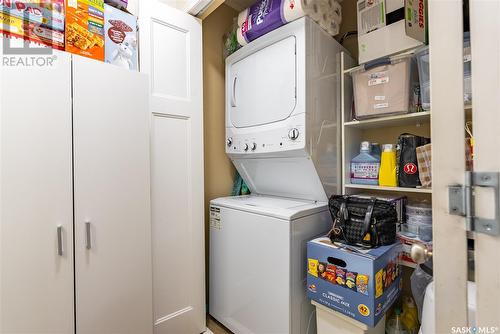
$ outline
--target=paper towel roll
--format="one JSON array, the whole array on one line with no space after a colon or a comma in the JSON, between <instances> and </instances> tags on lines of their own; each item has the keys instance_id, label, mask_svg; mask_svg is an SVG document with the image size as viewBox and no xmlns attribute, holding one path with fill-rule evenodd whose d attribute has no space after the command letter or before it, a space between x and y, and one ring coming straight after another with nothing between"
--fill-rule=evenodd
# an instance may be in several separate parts
<instances>
[{"instance_id":1,"label":"paper towel roll","mask_svg":"<svg viewBox=\"0 0 500 334\"><path fill-rule=\"evenodd\" d=\"M238 14L238 18L237 23L238 21L238 26L240 26L241 27L245 21L246 21L248 16L249 8L246 8Z\"/></svg>"},{"instance_id":2,"label":"paper towel roll","mask_svg":"<svg viewBox=\"0 0 500 334\"><path fill-rule=\"evenodd\" d=\"M313 1L315 2L311 2L311 3L308 7L304 8L304 10L305 14L309 16L314 21L319 23L321 19L322 15L322 12L321 7L319 1Z\"/></svg>"},{"instance_id":3,"label":"paper towel roll","mask_svg":"<svg viewBox=\"0 0 500 334\"><path fill-rule=\"evenodd\" d=\"M243 46L247 45L248 43L243 35L241 27L238 27L238 29L236 31L237 40L240 45Z\"/></svg>"},{"instance_id":4,"label":"paper towel roll","mask_svg":"<svg viewBox=\"0 0 500 334\"><path fill-rule=\"evenodd\" d=\"M283 3L283 15L286 22L291 22L302 17L306 15L304 11L303 4L304 0L284 0ZM306 0L309 1L311 0Z\"/></svg>"}]
</instances>

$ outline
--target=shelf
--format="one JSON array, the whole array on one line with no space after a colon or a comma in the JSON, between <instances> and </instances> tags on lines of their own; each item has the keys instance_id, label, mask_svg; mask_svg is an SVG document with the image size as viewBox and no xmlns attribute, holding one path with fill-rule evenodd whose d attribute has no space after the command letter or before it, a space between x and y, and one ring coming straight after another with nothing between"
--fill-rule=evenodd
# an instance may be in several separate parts
<instances>
[{"instance_id":1,"label":"shelf","mask_svg":"<svg viewBox=\"0 0 500 334\"><path fill-rule=\"evenodd\" d=\"M419 123L430 122L430 111L425 111L423 112L411 113L400 115L390 116L370 119L362 120L356 120L344 123L344 126L353 128L366 129L384 127L389 127L409 125L415 125Z\"/></svg>"},{"instance_id":2,"label":"shelf","mask_svg":"<svg viewBox=\"0 0 500 334\"><path fill-rule=\"evenodd\" d=\"M345 184L344 186L345 188L354 189L370 190L379 191L398 192L415 193L432 194L432 189L426 188L415 188L393 187L389 187L377 186L369 185L349 184Z\"/></svg>"}]
</instances>

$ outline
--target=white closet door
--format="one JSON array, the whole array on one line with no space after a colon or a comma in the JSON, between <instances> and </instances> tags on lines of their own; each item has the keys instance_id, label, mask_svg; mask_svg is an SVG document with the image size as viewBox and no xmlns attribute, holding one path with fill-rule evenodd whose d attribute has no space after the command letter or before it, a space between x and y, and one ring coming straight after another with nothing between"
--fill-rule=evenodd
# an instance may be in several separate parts
<instances>
[{"instance_id":1,"label":"white closet door","mask_svg":"<svg viewBox=\"0 0 500 334\"><path fill-rule=\"evenodd\" d=\"M72 333L74 328L73 305L74 296L73 265L72 156L71 127L71 58L68 54L56 53L52 67L10 67L0 65L0 183L0 333ZM62 248L58 251L58 232Z\"/></svg>"},{"instance_id":2,"label":"white closet door","mask_svg":"<svg viewBox=\"0 0 500 334\"><path fill-rule=\"evenodd\" d=\"M496 1L489 1L471 0L470 5L471 39L472 53L472 81L473 127L475 142L474 170L478 172L491 172L500 173L500 157L498 153L500 145L500 37L500 3ZM481 331L487 328L493 328L490 332L500 332L500 234L475 233L475 279L477 286L477 315L476 324ZM500 199L495 202L492 189L476 189L475 211L477 217L496 218L496 222L491 221L491 228L500 229L499 223L500 213ZM498 179L496 186L500 186ZM486 225L482 228L489 229Z\"/></svg>"},{"instance_id":3,"label":"white closet door","mask_svg":"<svg viewBox=\"0 0 500 334\"><path fill-rule=\"evenodd\" d=\"M139 17L141 24L141 71L150 74L152 135L152 211L153 249L153 277L155 333L199 333L205 331L205 274L203 156L201 22L193 17L154 0L140 2Z\"/></svg>"},{"instance_id":4,"label":"white closet door","mask_svg":"<svg viewBox=\"0 0 500 334\"><path fill-rule=\"evenodd\" d=\"M147 76L108 64L74 56L73 65L74 168L75 214L76 323L77 334L143 334L152 332L152 285L150 207L149 124Z\"/></svg>"}]
</instances>

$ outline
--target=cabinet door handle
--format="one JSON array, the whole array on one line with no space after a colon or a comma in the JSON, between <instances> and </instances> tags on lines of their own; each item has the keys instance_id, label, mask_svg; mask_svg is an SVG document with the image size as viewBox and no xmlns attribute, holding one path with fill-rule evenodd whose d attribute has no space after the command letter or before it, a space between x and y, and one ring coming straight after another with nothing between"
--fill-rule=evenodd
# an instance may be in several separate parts
<instances>
[{"instance_id":1,"label":"cabinet door handle","mask_svg":"<svg viewBox=\"0 0 500 334\"><path fill-rule=\"evenodd\" d=\"M91 235L91 223L89 222L85 222L86 236L86 249L90 249L89 250L92 248Z\"/></svg>"},{"instance_id":2,"label":"cabinet door handle","mask_svg":"<svg viewBox=\"0 0 500 334\"><path fill-rule=\"evenodd\" d=\"M63 236L62 234L63 230L61 225L60 225L58 226L57 227L57 253L59 256L63 256L64 255L63 250Z\"/></svg>"}]
</instances>

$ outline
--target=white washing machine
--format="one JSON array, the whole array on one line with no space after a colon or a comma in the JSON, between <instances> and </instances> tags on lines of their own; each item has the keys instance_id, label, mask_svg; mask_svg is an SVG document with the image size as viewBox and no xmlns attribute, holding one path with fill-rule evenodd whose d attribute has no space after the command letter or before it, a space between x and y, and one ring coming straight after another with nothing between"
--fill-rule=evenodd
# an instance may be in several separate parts
<instances>
[{"instance_id":1,"label":"white washing machine","mask_svg":"<svg viewBox=\"0 0 500 334\"><path fill-rule=\"evenodd\" d=\"M306 242L321 234L327 233L331 226L330 214L326 205L304 200L294 200L267 196L252 195L248 196L221 198L211 201L210 212L210 236L209 313L234 333L277 334L294 333L315 333L315 319L312 306L306 295Z\"/></svg>"},{"instance_id":2,"label":"white washing machine","mask_svg":"<svg viewBox=\"0 0 500 334\"><path fill-rule=\"evenodd\" d=\"M341 107L340 103L341 53L344 49L307 16L271 32L248 44L226 59L226 152L252 192L253 196L217 199L211 202L209 312L215 318L236 333L275 334L296 334L315 333L315 318L312 314L312 307L306 296L306 242L330 229L332 223L326 202L330 195L340 192L340 139ZM347 66L352 65L352 60L346 56Z\"/></svg>"}]
</instances>

